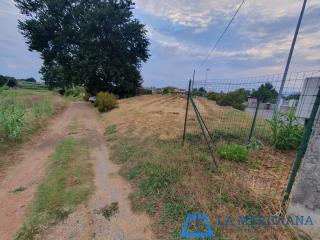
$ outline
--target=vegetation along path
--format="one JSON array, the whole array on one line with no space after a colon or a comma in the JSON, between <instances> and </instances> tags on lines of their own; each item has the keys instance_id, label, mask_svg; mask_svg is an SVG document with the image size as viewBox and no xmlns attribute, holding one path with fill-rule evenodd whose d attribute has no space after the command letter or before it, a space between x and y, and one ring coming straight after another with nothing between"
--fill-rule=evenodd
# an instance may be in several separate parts
<instances>
[{"instance_id":1,"label":"vegetation along path","mask_svg":"<svg viewBox=\"0 0 320 240\"><path fill-rule=\"evenodd\" d=\"M136 215L131 211L128 196L131 191L129 184L118 175L118 166L110 162L108 158L108 152L105 144L104 129L100 124L97 113L89 103L75 102L69 105L64 113L53 121L50 127L24 145L17 154L21 157L21 161L9 169L0 183L0 235L2 240L13 239L16 233L29 219L28 212L34 201L38 186L46 176L46 169L48 168L50 156L54 153L57 146L67 137L83 139L89 147L90 157L89 161L94 173L94 192L89 199L81 205L62 222L55 227L37 229L36 232L41 234L30 234L37 239L154 239L151 232L149 219L143 214ZM29 236L29 232L20 236ZM71 187L76 183L69 183ZM21 239L28 239L28 237L22 237Z\"/></svg>"}]
</instances>

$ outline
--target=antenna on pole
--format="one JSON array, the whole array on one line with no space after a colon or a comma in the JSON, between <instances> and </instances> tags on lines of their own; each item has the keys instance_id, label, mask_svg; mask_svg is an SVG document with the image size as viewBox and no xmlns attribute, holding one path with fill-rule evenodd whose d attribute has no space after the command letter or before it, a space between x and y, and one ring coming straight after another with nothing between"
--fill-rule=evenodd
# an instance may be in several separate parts
<instances>
[{"instance_id":1,"label":"antenna on pole","mask_svg":"<svg viewBox=\"0 0 320 240\"><path fill-rule=\"evenodd\" d=\"M292 43L286 66L281 85L279 93L277 100L277 105L276 110L279 111L280 109L280 104L283 91L287 77L291 61L297 38L299 33L300 28L304 13L307 2L307 0L304 0L304 1L300 15L296 29Z\"/></svg>"}]
</instances>

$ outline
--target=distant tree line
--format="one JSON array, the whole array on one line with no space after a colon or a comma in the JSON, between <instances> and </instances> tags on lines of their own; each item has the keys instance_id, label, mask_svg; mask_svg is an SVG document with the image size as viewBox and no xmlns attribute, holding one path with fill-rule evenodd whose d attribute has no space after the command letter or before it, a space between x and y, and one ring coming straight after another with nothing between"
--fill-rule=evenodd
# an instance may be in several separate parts
<instances>
[{"instance_id":1,"label":"distant tree line","mask_svg":"<svg viewBox=\"0 0 320 240\"><path fill-rule=\"evenodd\" d=\"M101 91L107 91L122 97L134 96L142 84L142 78L140 72L141 64L149 58L147 31L144 25L134 18L132 11L135 4L130 0L62 0L58 1L46 0L14 0L21 13L27 17L19 23L19 28L26 39L30 50L39 52L43 60L43 65L40 71L46 84L51 88L60 88L64 89L76 86L84 86L89 93L95 94Z\"/></svg>"},{"instance_id":2,"label":"distant tree line","mask_svg":"<svg viewBox=\"0 0 320 240\"><path fill-rule=\"evenodd\" d=\"M278 96L278 92L275 90L274 86L270 83L265 83L260 86L257 90L255 89L251 90L246 90L242 88L237 90L226 93L221 92L221 93L210 92L206 94L208 98L209 99L215 101L218 105L223 106L231 106L236 109L240 110L244 110L246 106L243 104L248 98L249 97L253 97L264 103L275 103L276 100ZM199 92L203 94L203 90L200 91L198 90L195 92L199 93Z\"/></svg>"},{"instance_id":3,"label":"distant tree line","mask_svg":"<svg viewBox=\"0 0 320 240\"><path fill-rule=\"evenodd\" d=\"M245 105L243 103L247 100L248 96L248 92L244 89L239 89L234 91L226 93L220 92L222 93L216 93L212 92L208 93L207 97L211 100L216 101L217 104L221 106L231 106L236 109L240 110L244 110L245 109Z\"/></svg>"},{"instance_id":4,"label":"distant tree line","mask_svg":"<svg viewBox=\"0 0 320 240\"><path fill-rule=\"evenodd\" d=\"M6 76L0 75L0 87L5 86L12 87L16 87L18 85L18 81L34 82L35 84L36 80L37 79L31 78L21 79L17 79L13 77Z\"/></svg>"}]
</instances>

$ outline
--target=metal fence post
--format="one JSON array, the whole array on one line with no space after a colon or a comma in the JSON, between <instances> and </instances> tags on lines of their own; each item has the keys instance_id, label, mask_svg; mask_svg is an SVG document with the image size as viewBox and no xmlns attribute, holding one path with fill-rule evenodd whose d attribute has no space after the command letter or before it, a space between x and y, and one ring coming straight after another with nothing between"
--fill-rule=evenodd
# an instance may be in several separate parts
<instances>
[{"instance_id":1,"label":"metal fence post","mask_svg":"<svg viewBox=\"0 0 320 240\"><path fill-rule=\"evenodd\" d=\"M260 105L260 101L261 102L259 98L258 97L257 106L255 112L254 118L252 124L249 136L248 143L250 143L252 138L256 123L258 113Z\"/></svg>"},{"instance_id":2,"label":"metal fence post","mask_svg":"<svg viewBox=\"0 0 320 240\"><path fill-rule=\"evenodd\" d=\"M307 0L304 0L304 1L299 18L295 32L292 42L289 54L287 61L285 70L282 81L277 99L276 111L279 111L280 109L280 103L283 91L287 77L291 61L292 56L294 51L295 46L299 32L301 24L304 14L307 2Z\"/></svg>"},{"instance_id":3,"label":"metal fence post","mask_svg":"<svg viewBox=\"0 0 320 240\"><path fill-rule=\"evenodd\" d=\"M307 149L315 120L318 112L319 111L320 101L320 87L319 89L316 100L314 104L312 112L305 131L304 134L299 150L297 154L296 160L294 163L286 191L285 192L281 207L281 210L282 214L285 214L285 209L291 193L295 180L301 165L302 161Z\"/></svg>"},{"instance_id":4,"label":"metal fence post","mask_svg":"<svg viewBox=\"0 0 320 240\"><path fill-rule=\"evenodd\" d=\"M186 134L187 123L188 117L189 104L190 100L191 90L191 81L190 79L188 88L187 103L185 117L184 127L183 134L183 140L182 145L184 146Z\"/></svg>"},{"instance_id":5,"label":"metal fence post","mask_svg":"<svg viewBox=\"0 0 320 240\"><path fill-rule=\"evenodd\" d=\"M191 90L192 93L194 91L194 87L195 77L196 72L194 69L193 76Z\"/></svg>"},{"instance_id":6,"label":"metal fence post","mask_svg":"<svg viewBox=\"0 0 320 240\"><path fill-rule=\"evenodd\" d=\"M213 144L214 142L214 140L206 124L199 111L194 102L193 98L191 96L190 100L193 106L195 106L194 109L199 116L200 119L203 124L203 125L205 128L205 129L209 136Z\"/></svg>"},{"instance_id":7,"label":"metal fence post","mask_svg":"<svg viewBox=\"0 0 320 240\"><path fill-rule=\"evenodd\" d=\"M209 139L207 138L204 127L204 122L202 122L202 118L191 96L191 102L193 107L196 114L197 119L199 123L200 127L201 130L205 140L210 154L212 158L214 164L216 168L218 168L218 164L215 155L212 150Z\"/></svg>"}]
</instances>

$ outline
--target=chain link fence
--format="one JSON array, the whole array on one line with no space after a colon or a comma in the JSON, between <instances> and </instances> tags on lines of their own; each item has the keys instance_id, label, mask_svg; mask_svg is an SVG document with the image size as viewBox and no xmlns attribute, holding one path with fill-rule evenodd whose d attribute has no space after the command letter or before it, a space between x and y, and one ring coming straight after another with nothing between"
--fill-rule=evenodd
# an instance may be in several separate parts
<instances>
[{"instance_id":1,"label":"chain link fence","mask_svg":"<svg viewBox=\"0 0 320 240\"><path fill-rule=\"evenodd\" d=\"M320 70L315 71L295 72L289 74L285 84L283 92L279 95L279 91L282 79L282 74L278 74L256 77L233 79L219 79L197 80L192 83L192 94L195 104L215 141L225 137L231 141L243 143L255 140L261 141L266 144L273 144L272 131L272 124L269 123L275 116L275 112L279 115L286 115L293 114L295 119L303 126L309 119L320 85Z\"/></svg>"},{"instance_id":2,"label":"chain link fence","mask_svg":"<svg viewBox=\"0 0 320 240\"><path fill-rule=\"evenodd\" d=\"M270 210L273 214L279 212L281 208L281 204L290 176L303 135L314 108L317 97L319 98L320 80L320 70L289 73L282 92L280 90L283 74L277 74L255 77L228 79L210 79L190 81L189 93L184 137L185 141L193 138L198 139L198 144L206 144L215 167L219 167L223 162L219 155L219 150L222 145L229 144L236 144L247 146L251 151L249 160L246 166L239 165L239 173L251 184L254 191L269 195L271 199L276 199L277 206ZM192 144L197 143L193 140Z\"/></svg>"}]
</instances>

